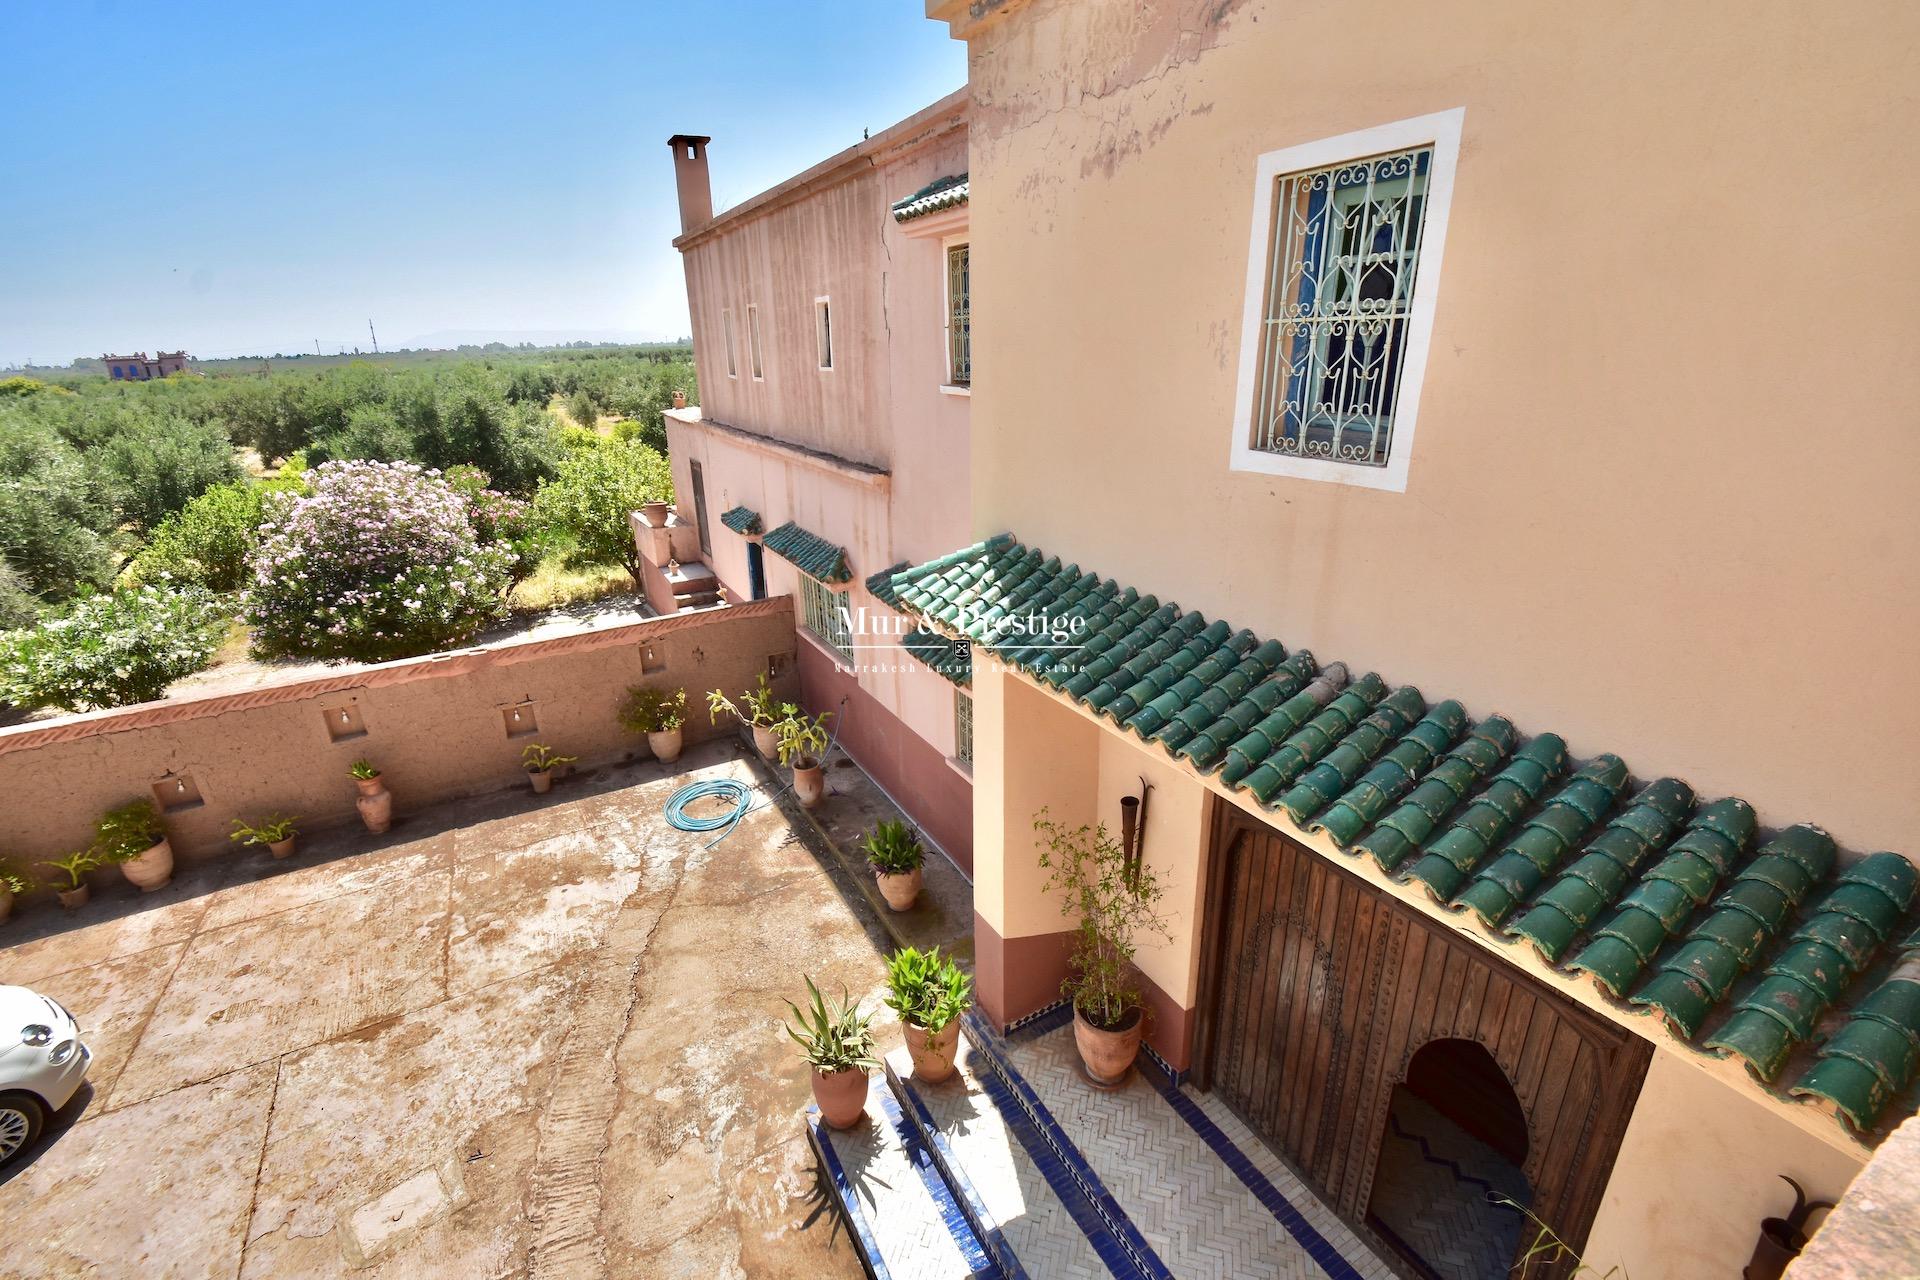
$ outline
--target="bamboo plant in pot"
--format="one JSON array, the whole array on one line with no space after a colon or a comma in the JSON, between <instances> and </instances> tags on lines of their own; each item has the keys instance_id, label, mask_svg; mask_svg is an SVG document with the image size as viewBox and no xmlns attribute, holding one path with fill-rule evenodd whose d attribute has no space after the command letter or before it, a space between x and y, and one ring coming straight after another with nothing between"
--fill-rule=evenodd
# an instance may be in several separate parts
<instances>
[{"instance_id":1,"label":"bamboo plant in pot","mask_svg":"<svg viewBox=\"0 0 1920 1280\"><path fill-rule=\"evenodd\" d=\"M880 822L862 845L868 861L874 870L878 887L892 911L903 912L912 908L922 887L925 850L911 826L904 819Z\"/></svg>"},{"instance_id":2,"label":"bamboo plant in pot","mask_svg":"<svg viewBox=\"0 0 1920 1280\"><path fill-rule=\"evenodd\" d=\"M392 795L385 786L381 770L363 757L352 764L350 771L359 793L355 801L357 809L368 831L376 834L383 833L389 829L392 816Z\"/></svg>"},{"instance_id":3,"label":"bamboo plant in pot","mask_svg":"<svg viewBox=\"0 0 1920 1280\"><path fill-rule=\"evenodd\" d=\"M32 886L30 880L16 869L13 864L0 859L0 922L4 922L11 914L14 898L29 891Z\"/></svg>"},{"instance_id":4,"label":"bamboo plant in pot","mask_svg":"<svg viewBox=\"0 0 1920 1280\"><path fill-rule=\"evenodd\" d=\"M522 755L523 766L530 777L532 789L536 794L545 794L550 791L556 770L577 762L577 757L556 755L545 744L535 743L524 748Z\"/></svg>"},{"instance_id":5,"label":"bamboo plant in pot","mask_svg":"<svg viewBox=\"0 0 1920 1280\"><path fill-rule=\"evenodd\" d=\"M141 799L107 812L97 823L93 851L99 861L120 866L127 880L146 893L160 889L170 881L174 863L173 853L157 808L151 800Z\"/></svg>"},{"instance_id":6,"label":"bamboo plant in pot","mask_svg":"<svg viewBox=\"0 0 1920 1280\"><path fill-rule=\"evenodd\" d=\"M238 819L234 820L230 840L243 845L266 847L275 859L284 859L294 853L299 817L275 814L263 819L256 827Z\"/></svg>"},{"instance_id":7,"label":"bamboo plant in pot","mask_svg":"<svg viewBox=\"0 0 1920 1280\"><path fill-rule=\"evenodd\" d=\"M100 865L100 858L91 850L81 850L49 861L45 864L63 873L60 878L48 882L48 887L55 891L63 908L70 911L85 905L90 895L90 886L85 876Z\"/></svg>"},{"instance_id":8,"label":"bamboo plant in pot","mask_svg":"<svg viewBox=\"0 0 1920 1280\"><path fill-rule=\"evenodd\" d=\"M834 1129L848 1129L863 1118L868 1087L868 1072L878 1067L870 1024L872 1015L863 1013L844 991L839 1001L828 1003L809 976L805 979L811 1005L804 1012L791 1001L786 1002L792 1016L785 1030L800 1047L804 1059L812 1069L812 1091L823 1120Z\"/></svg>"},{"instance_id":9,"label":"bamboo plant in pot","mask_svg":"<svg viewBox=\"0 0 1920 1280\"><path fill-rule=\"evenodd\" d=\"M820 803L824 795L824 756L831 742L825 727L833 712L823 712L811 718L797 708L789 706L787 715L775 725L779 762L793 769L793 790L802 808L812 809Z\"/></svg>"},{"instance_id":10,"label":"bamboo plant in pot","mask_svg":"<svg viewBox=\"0 0 1920 1280\"><path fill-rule=\"evenodd\" d=\"M1156 906L1163 890L1152 868L1133 864L1102 824L1070 827L1052 820L1043 808L1033 824L1040 843L1038 865L1048 873L1042 892L1056 895L1062 914L1076 919L1068 976L1061 989L1073 1004L1075 1039L1086 1079L1100 1089L1116 1088L1125 1080L1142 1043L1146 1011L1133 964L1139 938L1146 934L1170 939L1169 927Z\"/></svg>"},{"instance_id":11,"label":"bamboo plant in pot","mask_svg":"<svg viewBox=\"0 0 1920 1280\"><path fill-rule=\"evenodd\" d=\"M751 730L755 749L763 758L772 759L777 749L776 723L794 713L796 709L787 704L775 704L767 673L761 672L756 688L745 692L737 705L720 690L709 691L707 698L711 723L717 724L721 714L732 715Z\"/></svg>"},{"instance_id":12,"label":"bamboo plant in pot","mask_svg":"<svg viewBox=\"0 0 1920 1280\"><path fill-rule=\"evenodd\" d=\"M906 946L889 957L889 993L884 1002L899 1015L915 1078L935 1084L953 1075L961 1017L971 1002L971 978L936 946L925 952Z\"/></svg>"},{"instance_id":13,"label":"bamboo plant in pot","mask_svg":"<svg viewBox=\"0 0 1920 1280\"><path fill-rule=\"evenodd\" d=\"M651 754L663 764L671 764L679 758L683 748L683 728L686 716L686 696L684 688L671 690L636 685L629 687L618 713L619 722L627 731L645 734Z\"/></svg>"}]
</instances>

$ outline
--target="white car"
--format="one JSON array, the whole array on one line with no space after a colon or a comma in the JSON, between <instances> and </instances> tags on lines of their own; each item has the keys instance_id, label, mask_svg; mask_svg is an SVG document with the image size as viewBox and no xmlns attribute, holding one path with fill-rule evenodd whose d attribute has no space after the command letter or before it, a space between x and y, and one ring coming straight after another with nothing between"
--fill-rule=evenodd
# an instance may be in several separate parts
<instances>
[{"instance_id":1,"label":"white car","mask_svg":"<svg viewBox=\"0 0 1920 1280\"><path fill-rule=\"evenodd\" d=\"M22 986L0 986L0 1166L9 1162L40 1137L49 1116L66 1106L83 1083L90 1065L90 1052L80 1038L78 1024L63 1006Z\"/></svg>"}]
</instances>

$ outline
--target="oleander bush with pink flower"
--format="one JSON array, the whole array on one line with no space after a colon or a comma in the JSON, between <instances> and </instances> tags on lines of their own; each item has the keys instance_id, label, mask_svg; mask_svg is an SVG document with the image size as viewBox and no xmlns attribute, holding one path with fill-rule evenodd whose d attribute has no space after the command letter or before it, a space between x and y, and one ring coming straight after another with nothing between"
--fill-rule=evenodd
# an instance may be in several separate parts
<instances>
[{"instance_id":1,"label":"oleander bush with pink flower","mask_svg":"<svg viewBox=\"0 0 1920 1280\"><path fill-rule=\"evenodd\" d=\"M325 463L310 472L310 493L269 495L244 607L255 656L378 661L422 654L471 640L481 629L507 617L506 599L522 554L498 533L518 523L513 500L494 493L478 500L436 472L408 463L346 461Z\"/></svg>"}]
</instances>

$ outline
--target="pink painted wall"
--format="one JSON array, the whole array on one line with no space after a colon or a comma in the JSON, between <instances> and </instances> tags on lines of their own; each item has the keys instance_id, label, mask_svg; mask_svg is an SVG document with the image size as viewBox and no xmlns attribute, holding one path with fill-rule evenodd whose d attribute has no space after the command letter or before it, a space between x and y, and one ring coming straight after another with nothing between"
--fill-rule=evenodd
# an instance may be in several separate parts
<instances>
[{"instance_id":1,"label":"pink painted wall","mask_svg":"<svg viewBox=\"0 0 1920 1280\"><path fill-rule=\"evenodd\" d=\"M188 862L216 858L232 850L228 835L234 818L254 821L273 811L300 814L309 829L356 820L348 765L364 756L379 765L396 799L396 813L524 783L519 754L537 740L590 766L646 754L645 741L619 728L614 709L629 684L680 686L688 690L687 740L694 742L733 732L733 725L711 726L702 702L706 689L746 689L776 657L786 673L775 686L784 698L798 694L791 661L795 640L788 601L775 599L739 608L688 613L559 638L517 641L390 663L243 693L157 703L0 729L0 851L23 864L85 846L100 812L186 780L202 797L199 806L165 815L177 856ZM343 710L358 718L365 734L335 742L328 729ZM509 717L518 708L537 730L524 736L509 736Z\"/></svg>"}]
</instances>

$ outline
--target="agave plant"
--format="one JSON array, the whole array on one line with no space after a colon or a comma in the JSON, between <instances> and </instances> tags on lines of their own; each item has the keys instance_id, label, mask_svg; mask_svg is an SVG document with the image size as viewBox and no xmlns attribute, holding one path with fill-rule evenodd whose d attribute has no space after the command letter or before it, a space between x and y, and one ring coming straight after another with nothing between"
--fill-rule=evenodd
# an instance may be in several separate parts
<instances>
[{"instance_id":1,"label":"agave plant","mask_svg":"<svg viewBox=\"0 0 1920 1280\"><path fill-rule=\"evenodd\" d=\"M851 1070L873 1070L879 1067L870 1026L872 1015L861 1012L856 1001L850 999L844 987L838 1002L828 1002L809 976L804 978L810 997L810 1007L804 1011L791 1001L786 1002L792 1016L786 1033L800 1046L803 1058L819 1073L828 1074Z\"/></svg>"}]
</instances>

